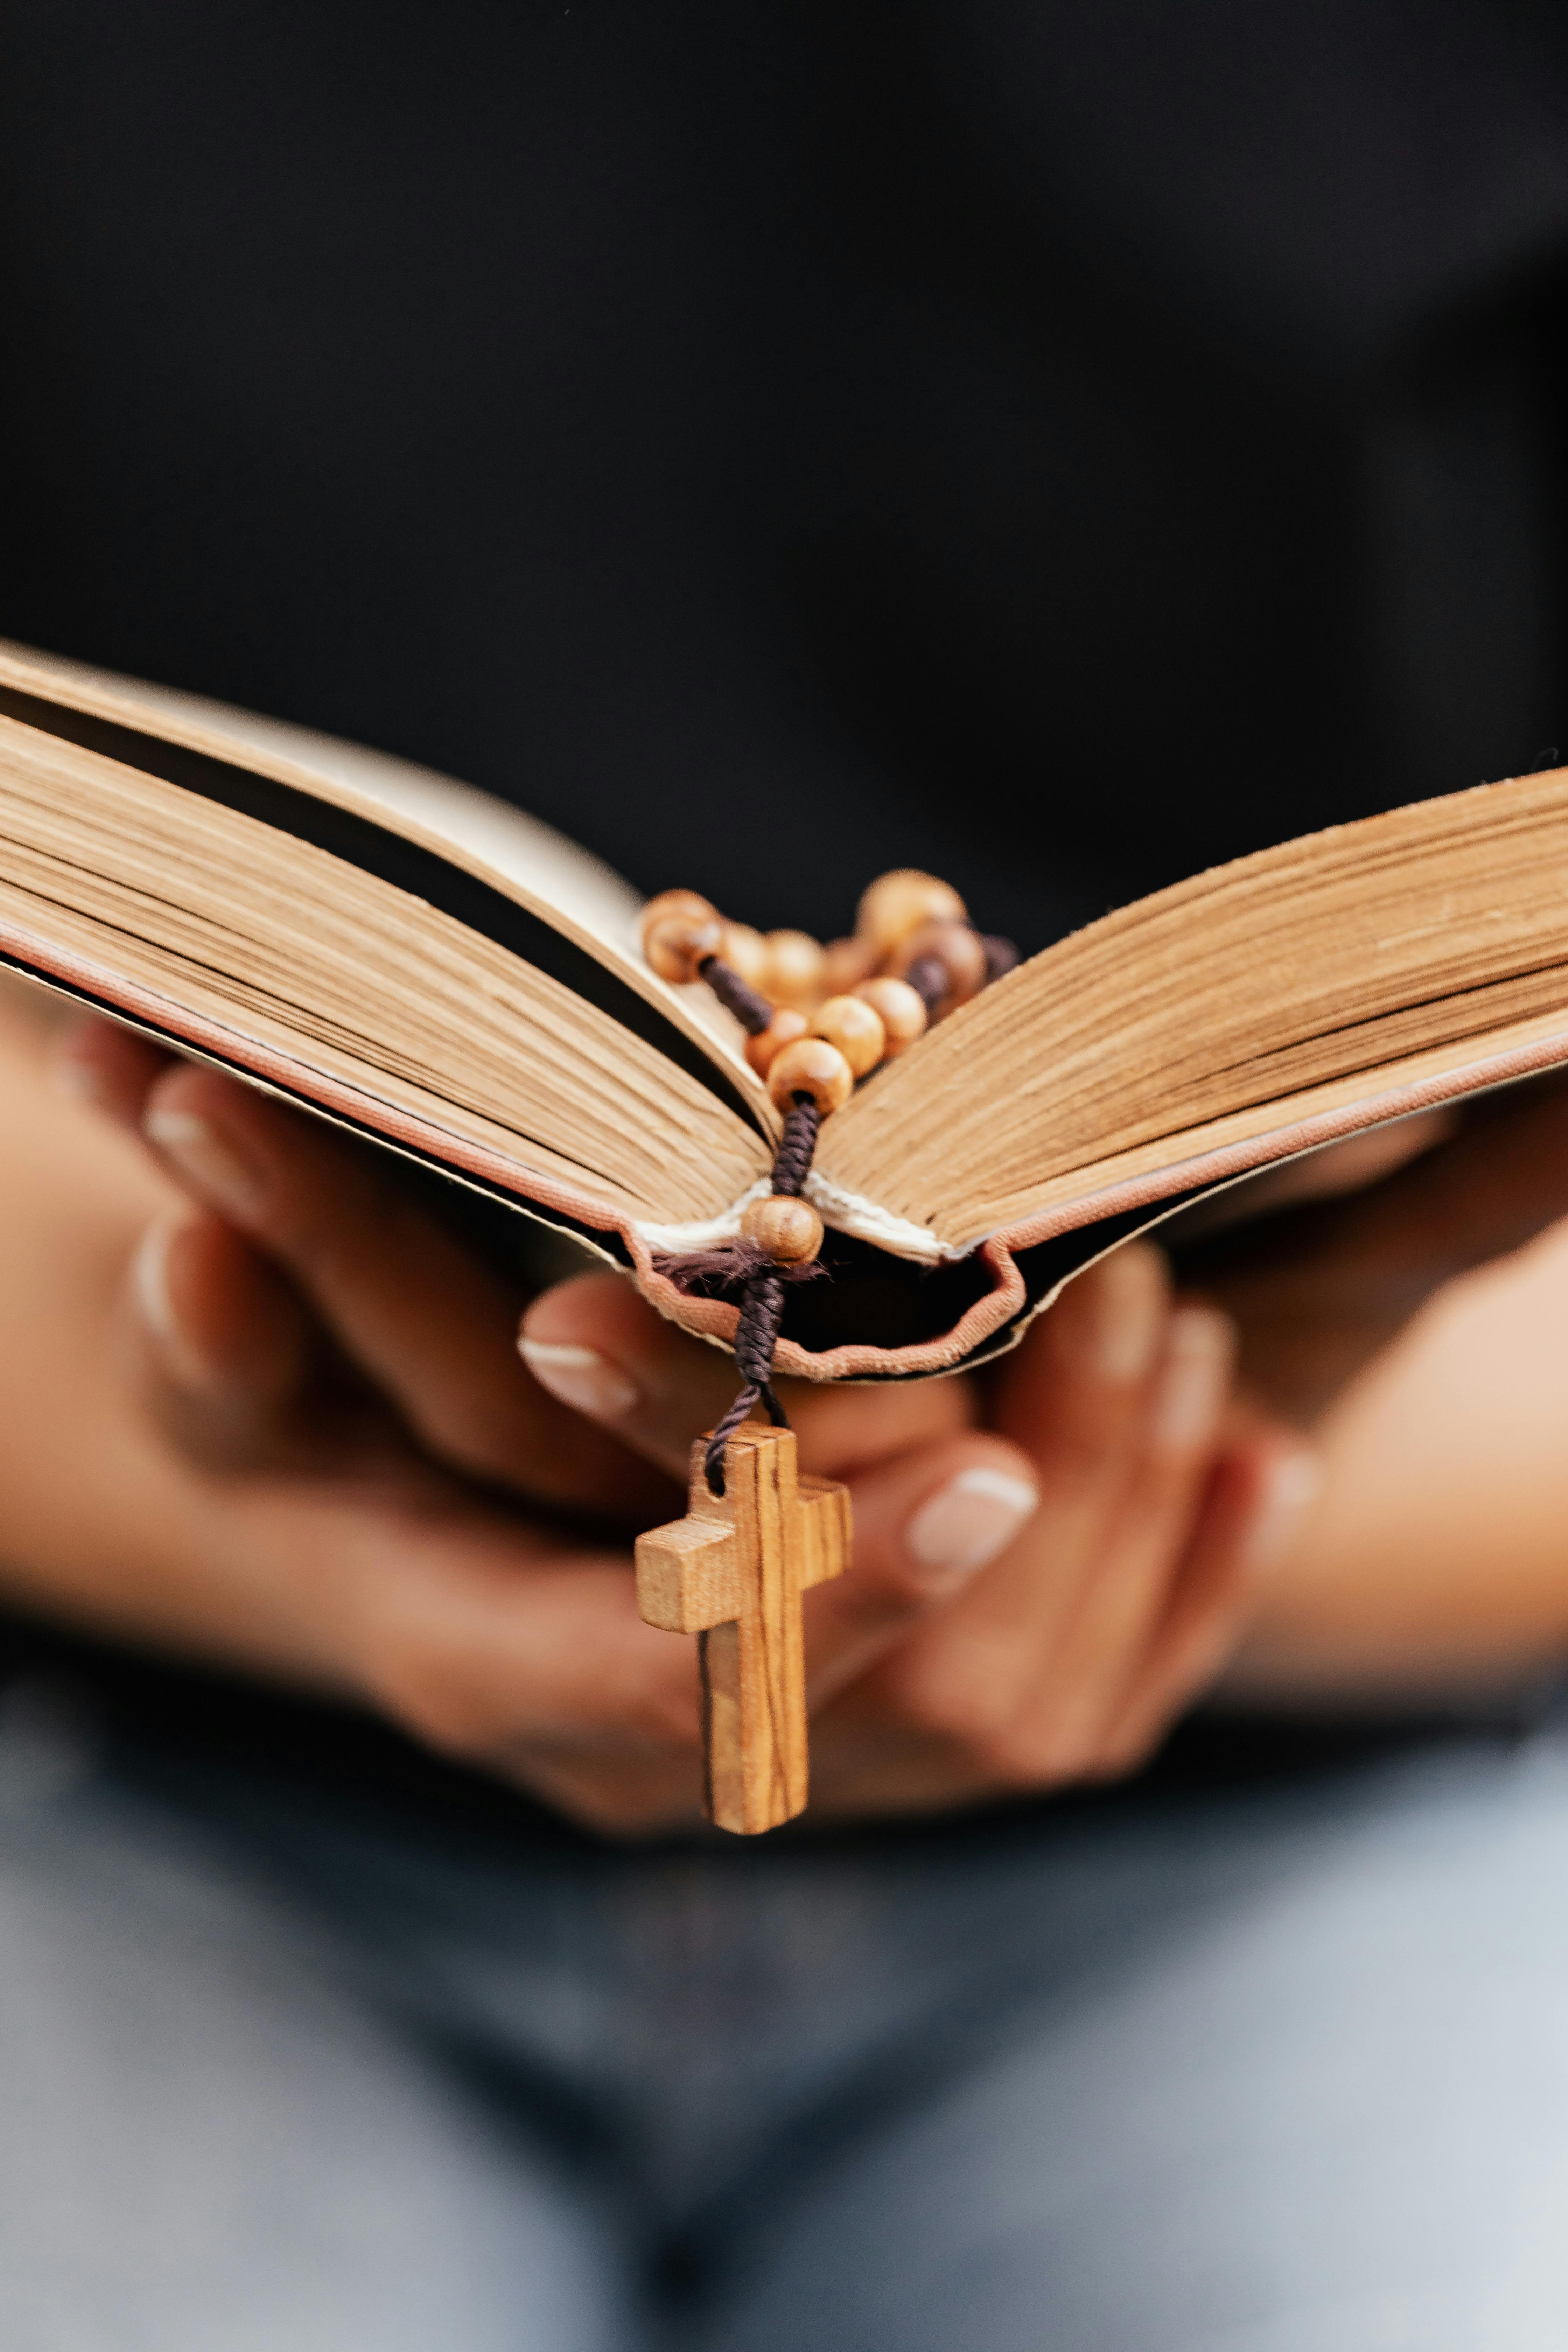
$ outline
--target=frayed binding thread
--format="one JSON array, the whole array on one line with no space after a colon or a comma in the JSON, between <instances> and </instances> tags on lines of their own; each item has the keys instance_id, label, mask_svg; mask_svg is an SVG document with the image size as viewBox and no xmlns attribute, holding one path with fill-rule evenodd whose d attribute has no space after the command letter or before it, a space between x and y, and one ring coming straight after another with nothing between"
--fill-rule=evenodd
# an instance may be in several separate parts
<instances>
[{"instance_id":1,"label":"frayed binding thread","mask_svg":"<svg viewBox=\"0 0 1568 2352\"><path fill-rule=\"evenodd\" d=\"M766 1269L773 1270L787 1286L826 1276L828 1270L819 1259L784 1265L774 1261L758 1243L742 1235L701 1249L681 1254L655 1254L651 1261L654 1270L685 1296L706 1298L736 1297L749 1281Z\"/></svg>"}]
</instances>

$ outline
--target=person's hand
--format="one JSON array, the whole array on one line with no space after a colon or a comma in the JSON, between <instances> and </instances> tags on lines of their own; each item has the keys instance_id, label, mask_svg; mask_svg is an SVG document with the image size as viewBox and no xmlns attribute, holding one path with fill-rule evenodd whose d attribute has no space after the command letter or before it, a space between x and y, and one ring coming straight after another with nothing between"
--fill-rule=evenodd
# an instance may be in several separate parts
<instances>
[{"instance_id":1,"label":"person's hand","mask_svg":"<svg viewBox=\"0 0 1568 2352\"><path fill-rule=\"evenodd\" d=\"M1178 1255L1184 1279L1236 1318L1241 1336L1241 1373L1250 1391L1302 1426L1312 1426L1397 1339L1427 1303L1465 1273L1504 1260L1568 1212L1568 1082L1554 1073L1462 1106L1417 1115L1289 1164L1198 1209L1210 1232Z\"/></svg>"},{"instance_id":2,"label":"person's hand","mask_svg":"<svg viewBox=\"0 0 1568 2352\"><path fill-rule=\"evenodd\" d=\"M1316 1486L1312 1456L1272 1428L1228 1412L1234 1337L1224 1316L1172 1304L1159 1255L1130 1247L1085 1275L987 1381L931 1383L986 1414L990 1430L917 1435L901 1423L920 1389L820 1390L785 1385L806 1466L849 1481L855 1500L855 1565L845 1580L807 1595L814 1805L820 1812L935 1806L985 1793L1041 1789L1131 1770L1226 1662L1246 1622L1255 1580L1285 1547ZM524 1318L524 1345L540 1378L675 1471L692 1433L729 1401L734 1372L704 1360L614 1278L588 1277L549 1291Z\"/></svg>"},{"instance_id":3,"label":"person's hand","mask_svg":"<svg viewBox=\"0 0 1568 2352\"><path fill-rule=\"evenodd\" d=\"M681 1511L689 1440L729 1402L733 1365L654 1317L620 1276L591 1275L557 1286L531 1306L515 1354L516 1296L416 1208L372 1157L218 1074L175 1064L103 1024L73 1030L64 1060L78 1089L148 1136L192 1205L155 1220L136 1244L126 1289L125 1404L177 1468L184 1520L170 1538L199 1561L202 1604L184 1631L210 1648L357 1695L446 1750L513 1775L578 1817L623 1832L691 1816L699 1785L693 1649L637 1618L627 1532ZM930 1806L1127 1769L1221 1665L1246 1619L1252 1579L1286 1539L1306 1499L1307 1458L1281 1431L1229 1414L1231 1328L1210 1308L1172 1307L1157 1255L1132 1249L1081 1279L1011 1359L986 1378L789 1394L805 1465L851 1484L857 1524L853 1570L808 1597L816 1807L837 1812ZM167 1589L144 1630L168 1637ZM119 1622L135 1629L135 1596L121 1592Z\"/></svg>"}]
</instances>

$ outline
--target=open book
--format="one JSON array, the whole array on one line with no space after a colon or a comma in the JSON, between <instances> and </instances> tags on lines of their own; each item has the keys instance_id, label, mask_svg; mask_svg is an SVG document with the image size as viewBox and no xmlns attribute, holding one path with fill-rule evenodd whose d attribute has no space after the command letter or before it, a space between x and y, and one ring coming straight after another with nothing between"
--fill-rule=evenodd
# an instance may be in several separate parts
<instances>
[{"instance_id":1,"label":"open book","mask_svg":"<svg viewBox=\"0 0 1568 2352\"><path fill-rule=\"evenodd\" d=\"M634 894L584 852L481 793L346 745L13 648L0 650L0 960L584 1241L632 1273L659 1309L712 1339L733 1333L734 1305L680 1295L653 1262L732 1235L745 1203L764 1192L781 1119L710 992L662 984L637 952ZM1568 769L1421 803L1239 859L1110 915L1033 958L940 1024L825 1122L806 1192L827 1225L826 1279L791 1293L777 1368L818 1378L938 1371L995 1350L1084 1264L1178 1206L1267 1166L1411 1112L1568 1061Z\"/></svg>"}]
</instances>

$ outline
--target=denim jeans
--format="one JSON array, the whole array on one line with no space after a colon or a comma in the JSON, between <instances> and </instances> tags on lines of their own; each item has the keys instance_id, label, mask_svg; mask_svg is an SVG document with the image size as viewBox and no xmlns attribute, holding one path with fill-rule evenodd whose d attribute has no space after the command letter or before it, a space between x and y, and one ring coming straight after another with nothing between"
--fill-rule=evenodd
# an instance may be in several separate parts
<instances>
[{"instance_id":1,"label":"denim jeans","mask_svg":"<svg viewBox=\"0 0 1568 2352\"><path fill-rule=\"evenodd\" d=\"M1456 1734L1255 1780L1149 1780L1106 1798L884 1832L617 1849L539 1823L466 1822L217 1755L118 1748L25 1683L0 1711L0 2343L7 2352L1562 2352L1568 2340L1568 1743Z\"/></svg>"}]
</instances>

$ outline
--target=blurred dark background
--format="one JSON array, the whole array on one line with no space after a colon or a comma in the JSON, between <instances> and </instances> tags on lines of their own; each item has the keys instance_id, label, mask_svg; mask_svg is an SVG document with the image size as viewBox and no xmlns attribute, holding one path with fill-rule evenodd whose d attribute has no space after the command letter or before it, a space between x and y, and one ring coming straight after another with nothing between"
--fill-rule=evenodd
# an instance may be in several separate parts
<instances>
[{"instance_id":1,"label":"blurred dark background","mask_svg":"<svg viewBox=\"0 0 1568 2352\"><path fill-rule=\"evenodd\" d=\"M648 887L692 882L751 920L840 930L870 873L906 861L950 873L982 921L1033 945L1124 896L1311 825L1542 763L1568 741L1563 584L1568 281L1568 12L1502 0L1097 0L1094 6L964 1L309 0L213 8L209 0L9 0L0 37L0 429L5 452L0 633L352 736L489 785L566 828Z\"/></svg>"}]
</instances>

